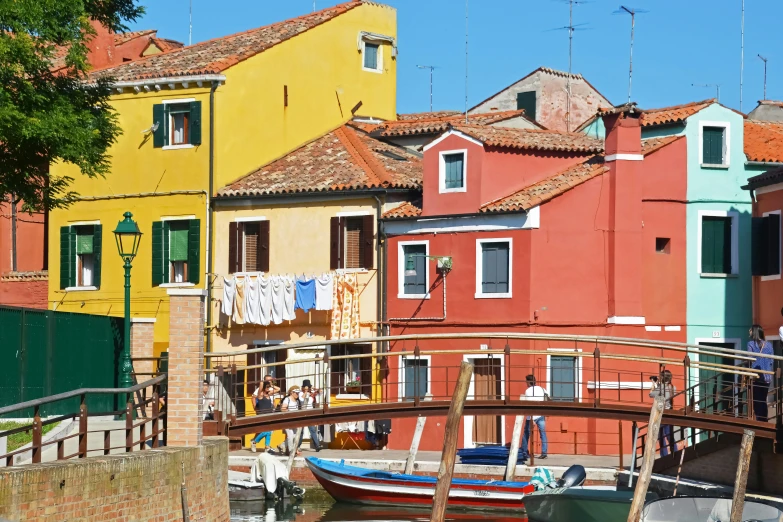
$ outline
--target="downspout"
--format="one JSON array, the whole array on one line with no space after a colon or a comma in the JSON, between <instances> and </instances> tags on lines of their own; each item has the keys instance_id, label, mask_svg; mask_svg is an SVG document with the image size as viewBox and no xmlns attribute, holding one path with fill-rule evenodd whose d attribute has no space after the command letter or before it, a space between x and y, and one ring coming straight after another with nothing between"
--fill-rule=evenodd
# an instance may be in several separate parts
<instances>
[{"instance_id":1,"label":"downspout","mask_svg":"<svg viewBox=\"0 0 783 522\"><path fill-rule=\"evenodd\" d=\"M12 243L11 248L12 252L12 256L11 260L12 264L12 271L16 272L18 267L17 262L17 205L15 196L11 194L10 198L11 202L11 229L12 235L11 239Z\"/></svg>"},{"instance_id":2,"label":"downspout","mask_svg":"<svg viewBox=\"0 0 783 522\"><path fill-rule=\"evenodd\" d=\"M385 322L385 299L384 299L386 288L386 264L388 259L386 254L385 235L384 225L381 218L382 214L383 203L377 195L373 196L377 204L376 212L377 234L378 239L377 256L378 271L377 286L377 296L376 313L379 319L376 324L376 333L379 337L384 335L383 329ZM381 343L379 352L385 353L385 343Z\"/></svg>"},{"instance_id":3,"label":"downspout","mask_svg":"<svg viewBox=\"0 0 783 522\"><path fill-rule=\"evenodd\" d=\"M214 211L212 207L211 200L214 190L214 136L215 92L219 85L219 81L213 81L211 85L210 94L209 135L209 173L207 203L206 214L207 212L206 245L206 270L205 281L207 292L206 307L206 325L212 325L212 284L210 280L212 273L213 221ZM212 351L212 333L210 329L206 333L207 336L206 349L207 354Z\"/></svg>"}]
</instances>

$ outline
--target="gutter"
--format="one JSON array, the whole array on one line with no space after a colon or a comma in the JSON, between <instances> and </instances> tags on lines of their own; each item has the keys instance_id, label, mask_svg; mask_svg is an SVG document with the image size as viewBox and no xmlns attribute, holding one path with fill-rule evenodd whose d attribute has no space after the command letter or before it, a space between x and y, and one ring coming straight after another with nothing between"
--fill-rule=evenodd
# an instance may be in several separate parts
<instances>
[{"instance_id":1,"label":"gutter","mask_svg":"<svg viewBox=\"0 0 783 522\"><path fill-rule=\"evenodd\" d=\"M385 279L387 266L386 265L387 260L385 240L382 217L382 202L378 195L373 196L377 204L376 213L377 239L377 261L378 269L377 273L380 275L377 279L377 293L376 314L380 320L376 322L376 333L379 337L383 335L384 313L384 305L385 301L384 297L386 288ZM380 343L375 353L385 353L384 343Z\"/></svg>"},{"instance_id":2,"label":"gutter","mask_svg":"<svg viewBox=\"0 0 783 522\"><path fill-rule=\"evenodd\" d=\"M144 87L146 91L150 91L149 85L154 85L157 92L162 90L161 85L168 84L169 88L173 89L176 83L182 84L184 88L188 88L190 83L196 83L197 87L202 87L203 83L208 82L214 83L227 81L225 75L219 74L205 74L201 75L174 76L124 81L115 81L111 86L121 92L123 88L133 88L137 91Z\"/></svg>"},{"instance_id":3,"label":"gutter","mask_svg":"<svg viewBox=\"0 0 783 522\"><path fill-rule=\"evenodd\" d=\"M778 167L783 166L783 163L779 162L768 162L750 161L746 161L745 165L747 166L756 167Z\"/></svg>"},{"instance_id":4,"label":"gutter","mask_svg":"<svg viewBox=\"0 0 783 522\"><path fill-rule=\"evenodd\" d=\"M400 188L354 189L340 190L342 191L327 190L315 192L263 194L240 195L236 196L228 195L219 195L214 198L215 204L223 206L233 206L257 204L267 204L292 203L300 201L312 202L314 200L331 200L336 198L345 199L353 199L371 197L389 194L407 194L421 189L416 187Z\"/></svg>"},{"instance_id":5,"label":"gutter","mask_svg":"<svg viewBox=\"0 0 783 522\"><path fill-rule=\"evenodd\" d=\"M12 258L11 256L12 267L12 271L16 273L18 264L17 251L17 202L13 194L10 198L11 210L11 227L12 231L11 246Z\"/></svg>"},{"instance_id":6,"label":"gutter","mask_svg":"<svg viewBox=\"0 0 783 522\"><path fill-rule=\"evenodd\" d=\"M212 197L214 190L214 138L215 92L220 84L220 80L216 79L211 84L209 102L210 106L209 123L209 174L206 216L207 227L206 230L206 260L205 283L207 292L206 307L206 325L212 325L212 285L209 278L212 276L213 225L214 213L212 202ZM208 330L206 333L206 352L212 352L212 333Z\"/></svg>"}]
</instances>

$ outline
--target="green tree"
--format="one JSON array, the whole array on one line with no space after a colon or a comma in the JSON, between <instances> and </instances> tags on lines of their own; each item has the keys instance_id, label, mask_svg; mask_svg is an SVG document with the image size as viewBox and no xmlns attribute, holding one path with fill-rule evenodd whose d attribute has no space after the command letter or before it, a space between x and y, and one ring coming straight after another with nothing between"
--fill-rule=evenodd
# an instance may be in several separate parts
<instances>
[{"instance_id":1,"label":"green tree","mask_svg":"<svg viewBox=\"0 0 783 522\"><path fill-rule=\"evenodd\" d=\"M66 207L76 196L69 188L72 178L49 177L49 165L54 162L66 162L78 166L83 174L92 177L105 175L110 168L108 149L121 132L115 114L109 104L111 78L89 81L88 43L96 34L90 22L97 21L113 32L128 30L125 24L135 20L145 12L136 0L0 0L0 198L6 200L9 195L24 202L25 210ZM56 69L53 65L56 59L64 62L64 66Z\"/></svg>"}]
</instances>

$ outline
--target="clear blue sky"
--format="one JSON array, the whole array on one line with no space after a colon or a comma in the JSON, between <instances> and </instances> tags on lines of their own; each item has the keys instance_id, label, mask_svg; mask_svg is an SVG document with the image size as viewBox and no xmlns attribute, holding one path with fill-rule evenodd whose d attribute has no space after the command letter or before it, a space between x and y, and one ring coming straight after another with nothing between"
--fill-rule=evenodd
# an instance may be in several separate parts
<instances>
[{"instance_id":1,"label":"clear blue sky","mask_svg":"<svg viewBox=\"0 0 783 522\"><path fill-rule=\"evenodd\" d=\"M634 57L633 99L646 109L714 97L716 88L696 88L690 84L721 84L721 103L739 109L740 33L741 0L627 0L629 6L650 11L637 17ZM470 107L542 65L563 70L568 68L568 37L566 30L549 30L568 25L568 0L469 0L469 103ZM465 108L465 0L383 0L397 9L399 46L398 69L398 112L412 112L429 110L428 72L417 69L416 64L436 65L434 110ZM614 14L622 0L594 0L574 7L574 24L586 23L588 29L574 32L573 71L581 73L614 104L627 99L630 16ZM783 100L783 31L779 22L783 19L783 0L746 0L745 39L744 112L751 110L762 97L763 65L757 54L769 58L767 98ZM193 42L198 42L312 12L313 0L193 0ZM141 0L147 7L147 15L132 28L157 28L160 36L188 42L188 0ZM318 9L340 3L333 0L317 0Z\"/></svg>"}]
</instances>

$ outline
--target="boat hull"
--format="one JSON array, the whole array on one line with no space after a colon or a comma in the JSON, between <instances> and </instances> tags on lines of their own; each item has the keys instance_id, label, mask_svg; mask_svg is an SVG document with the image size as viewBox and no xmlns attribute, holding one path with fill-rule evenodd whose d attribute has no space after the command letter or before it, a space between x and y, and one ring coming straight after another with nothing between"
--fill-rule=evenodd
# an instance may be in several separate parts
<instances>
[{"instance_id":1,"label":"boat hull","mask_svg":"<svg viewBox=\"0 0 783 522\"><path fill-rule=\"evenodd\" d=\"M565 521L594 522L623 522L627 520L634 491L617 491L613 488L585 487L583 488L561 488L536 492L526 497L526 508L528 516L537 522L560 522Z\"/></svg>"},{"instance_id":2,"label":"boat hull","mask_svg":"<svg viewBox=\"0 0 783 522\"><path fill-rule=\"evenodd\" d=\"M378 504L408 507L415 506L432 506L435 489L435 478L428 482L428 477L414 477L416 481L405 480L406 475L390 474L383 478L357 475L354 467L335 465L323 466L318 464L316 459L307 459L307 464L318 481L331 496L341 502L370 505ZM517 487L506 484L500 486L488 481L465 481L461 482L454 480L449 493L449 508L485 510L508 510L521 512L524 507L523 496L534 489L531 484L519 483ZM373 470L364 470L371 474Z\"/></svg>"}]
</instances>

